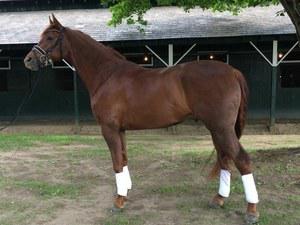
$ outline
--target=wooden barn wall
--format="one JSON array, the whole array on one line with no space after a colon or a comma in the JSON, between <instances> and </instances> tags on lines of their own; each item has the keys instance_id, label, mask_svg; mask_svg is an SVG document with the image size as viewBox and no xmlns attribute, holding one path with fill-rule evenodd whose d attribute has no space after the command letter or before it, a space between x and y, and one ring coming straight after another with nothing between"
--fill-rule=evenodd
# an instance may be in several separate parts
<instances>
[{"instance_id":1,"label":"wooden barn wall","mask_svg":"<svg viewBox=\"0 0 300 225\"><path fill-rule=\"evenodd\" d=\"M276 105L277 103L276 114L277 118L288 119L300 119L300 87L286 88L282 87L281 84L280 79L282 71L280 66L278 69L277 84L278 84L277 95L277 100ZM300 76L300 71L295 75Z\"/></svg>"},{"instance_id":2,"label":"wooden barn wall","mask_svg":"<svg viewBox=\"0 0 300 225\"><path fill-rule=\"evenodd\" d=\"M249 97L248 118L255 119L268 119L270 111L271 87L271 69L270 65L265 62L260 55L254 52L250 53L230 53L230 64L239 69L243 73L246 78L248 84L249 90Z\"/></svg>"},{"instance_id":3,"label":"wooden barn wall","mask_svg":"<svg viewBox=\"0 0 300 225\"><path fill-rule=\"evenodd\" d=\"M12 69L6 72L0 70L0 73L7 73L7 85L8 91L0 91L0 117L9 119L13 117L18 108L25 96L28 96L28 92L31 92L37 80L39 81L32 95L29 100L26 100L26 103L22 109L20 116L23 119L46 119L50 118L61 119L73 119L74 115L74 107L73 90L62 90L57 83L57 76L55 73L58 71L51 68L44 69L40 72L31 72L24 68L22 59L12 60ZM78 95L80 111L80 117L84 118L91 117L88 95L80 80L78 79L79 88ZM72 83L72 74L69 70L68 74Z\"/></svg>"},{"instance_id":4,"label":"wooden barn wall","mask_svg":"<svg viewBox=\"0 0 300 225\"><path fill-rule=\"evenodd\" d=\"M0 73L7 73L8 91L0 91L0 118L9 119L14 115L26 94L32 89L36 79L40 79L38 85L32 96L26 103L21 112L20 119L68 119L73 120L74 116L73 90L61 90L57 84L57 71L51 68L45 69L41 72L31 72L24 68L22 58L12 59L12 70L6 72L0 69ZM230 56L230 64L242 71L246 78L250 89L249 106L248 118L253 119L269 119L271 84L271 66L264 61L260 55L254 51L241 53L235 52L229 52ZM300 119L300 88L282 88L280 84L280 67L278 73L276 117L280 119ZM79 86L79 111L81 119L92 119L88 94L80 80L78 80ZM160 62L155 59L154 62L155 66L162 66ZM188 56L184 61L192 60L196 56Z\"/></svg>"}]
</instances>

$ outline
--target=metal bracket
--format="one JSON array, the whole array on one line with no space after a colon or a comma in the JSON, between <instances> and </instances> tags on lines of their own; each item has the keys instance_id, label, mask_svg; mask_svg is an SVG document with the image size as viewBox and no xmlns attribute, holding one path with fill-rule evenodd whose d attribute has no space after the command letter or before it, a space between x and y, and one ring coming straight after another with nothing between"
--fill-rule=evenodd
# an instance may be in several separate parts
<instances>
[{"instance_id":1,"label":"metal bracket","mask_svg":"<svg viewBox=\"0 0 300 225\"><path fill-rule=\"evenodd\" d=\"M177 65L189 52L198 44L194 44L177 60L174 64L173 61L173 45L171 44L169 44L169 63L167 63L160 57L147 45L144 46L152 53L167 67L173 66Z\"/></svg>"},{"instance_id":2,"label":"metal bracket","mask_svg":"<svg viewBox=\"0 0 300 225\"><path fill-rule=\"evenodd\" d=\"M277 41L273 41L273 62L270 61L260 50L252 41L248 42L253 46L264 59L273 67L278 67L281 63L285 62L283 61L292 51L299 43L299 41L296 42L282 58L278 61L277 58L278 57L277 55L278 51L277 53L278 42ZM274 51L275 50L277 51Z\"/></svg>"}]
</instances>

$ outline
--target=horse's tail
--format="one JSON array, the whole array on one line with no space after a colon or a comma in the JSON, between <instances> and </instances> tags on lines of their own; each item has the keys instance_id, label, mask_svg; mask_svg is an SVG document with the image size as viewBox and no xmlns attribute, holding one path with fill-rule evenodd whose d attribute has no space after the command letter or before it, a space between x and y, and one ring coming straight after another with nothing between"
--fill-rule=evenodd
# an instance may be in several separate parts
<instances>
[{"instance_id":1,"label":"horse's tail","mask_svg":"<svg viewBox=\"0 0 300 225\"><path fill-rule=\"evenodd\" d=\"M241 100L238 113L237 118L235 125L235 131L238 138L239 140L242 135L243 130L245 126L246 117L247 111L248 99L248 95L249 93L247 83L244 77L240 71L236 70L235 71L236 77L239 83L241 91Z\"/></svg>"},{"instance_id":2,"label":"horse's tail","mask_svg":"<svg viewBox=\"0 0 300 225\"><path fill-rule=\"evenodd\" d=\"M235 132L238 139L242 136L242 133L245 126L246 116L247 112L248 98L248 92L249 94L247 83L243 75L240 71L236 70L234 70L235 75L240 87L241 93L241 98L237 117L235 125ZM210 173L209 178L213 178L219 175L221 168L221 163L226 164L229 168L230 164L230 163L228 159L224 162L220 162L221 158L217 157L217 161L214 166Z\"/></svg>"}]
</instances>

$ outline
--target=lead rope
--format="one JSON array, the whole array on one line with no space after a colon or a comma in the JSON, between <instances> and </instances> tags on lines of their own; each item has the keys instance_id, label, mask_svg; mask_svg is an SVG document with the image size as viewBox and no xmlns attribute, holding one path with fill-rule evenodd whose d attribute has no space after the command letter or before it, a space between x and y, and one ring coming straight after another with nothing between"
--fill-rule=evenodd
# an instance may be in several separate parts
<instances>
[{"instance_id":1,"label":"lead rope","mask_svg":"<svg viewBox=\"0 0 300 225\"><path fill-rule=\"evenodd\" d=\"M203 166L202 166L200 171L204 171L204 168L205 170L211 160L215 152L215 148L213 148L212 152L210 154L207 158L206 161L205 161Z\"/></svg>"},{"instance_id":2,"label":"lead rope","mask_svg":"<svg viewBox=\"0 0 300 225\"><path fill-rule=\"evenodd\" d=\"M38 76L34 84L32 90L28 92L22 100L21 103L17 109L17 110L13 118L9 121L7 125L5 125L0 128L0 132L4 130L13 124L18 118L22 110L24 105L30 100L33 95L38 84L41 76L40 75L40 71L38 75Z\"/></svg>"}]
</instances>

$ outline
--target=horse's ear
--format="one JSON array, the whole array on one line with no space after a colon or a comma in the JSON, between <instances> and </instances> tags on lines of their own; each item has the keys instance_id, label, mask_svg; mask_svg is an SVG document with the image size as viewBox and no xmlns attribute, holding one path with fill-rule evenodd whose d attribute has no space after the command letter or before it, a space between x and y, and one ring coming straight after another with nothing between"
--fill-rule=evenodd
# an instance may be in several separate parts
<instances>
[{"instance_id":1,"label":"horse's ear","mask_svg":"<svg viewBox=\"0 0 300 225\"><path fill-rule=\"evenodd\" d=\"M60 29L61 28L63 27L61 24L56 18L52 12L52 21L53 21L52 25L53 25Z\"/></svg>"},{"instance_id":2,"label":"horse's ear","mask_svg":"<svg viewBox=\"0 0 300 225\"><path fill-rule=\"evenodd\" d=\"M50 16L49 17L49 21L50 25L53 25L53 22Z\"/></svg>"}]
</instances>

